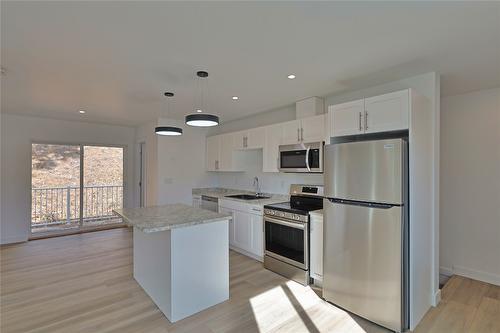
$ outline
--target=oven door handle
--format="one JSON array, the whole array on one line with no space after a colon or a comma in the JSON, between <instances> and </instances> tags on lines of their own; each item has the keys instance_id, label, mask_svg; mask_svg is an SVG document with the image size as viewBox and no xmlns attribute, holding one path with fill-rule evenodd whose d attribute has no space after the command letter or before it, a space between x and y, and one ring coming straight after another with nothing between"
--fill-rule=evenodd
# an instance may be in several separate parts
<instances>
[{"instance_id":1,"label":"oven door handle","mask_svg":"<svg viewBox=\"0 0 500 333\"><path fill-rule=\"evenodd\" d=\"M305 223L298 223L285 221L265 216L264 219L265 222L269 221L270 222L287 226L298 229L305 230Z\"/></svg>"},{"instance_id":2,"label":"oven door handle","mask_svg":"<svg viewBox=\"0 0 500 333\"><path fill-rule=\"evenodd\" d=\"M311 172L311 169L309 163L310 146L308 146L306 150L305 158L306 166L309 172Z\"/></svg>"}]
</instances>

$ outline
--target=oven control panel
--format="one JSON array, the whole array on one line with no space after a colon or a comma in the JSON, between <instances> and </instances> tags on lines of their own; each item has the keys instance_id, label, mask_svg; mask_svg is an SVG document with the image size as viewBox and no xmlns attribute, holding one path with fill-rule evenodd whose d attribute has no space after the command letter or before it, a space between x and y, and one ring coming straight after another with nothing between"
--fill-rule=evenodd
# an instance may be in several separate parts
<instances>
[{"instance_id":1,"label":"oven control panel","mask_svg":"<svg viewBox=\"0 0 500 333\"><path fill-rule=\"evenodd\" d=\"M272 217L277 217L279 218L291 220L299 222L307 223L308 221L308 215L296 214L289 212L282 211L270 209L265 208L267 209L264 209L264 215L266 215Z\"/></svg>"}]
</instances>

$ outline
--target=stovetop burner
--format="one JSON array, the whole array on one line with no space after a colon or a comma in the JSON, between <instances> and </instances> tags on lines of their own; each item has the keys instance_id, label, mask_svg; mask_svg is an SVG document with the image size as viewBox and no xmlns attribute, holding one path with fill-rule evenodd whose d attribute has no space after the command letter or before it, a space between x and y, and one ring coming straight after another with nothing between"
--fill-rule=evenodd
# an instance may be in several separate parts
<instances>
[{"instance_id":1,"label":"stovetop burner","mask_svg":"<svg viewBox=\"0 0 500 333\"><path fill-rule=\"evenodd\" d=\"M298 185L291 185L290 192L290 201L281 203L266 205L264 207L266 214L266 209L270 215L274 215L269 211L273 210L308 216L309 212L314 210L318 210L323 208L322 186Z\"/></svg>"},{"instance_id":2,"label":"stovetop burner","mask_svg":"<svg viewBox=\"0 0 500 333\"><path fill-rule=\"evenodd\" d=\"M263 207L266 209L271 209L293 213L295 214L308 215L310 211L321 209L323 208L322 199L311 198L307 197L291 196L290 202L286 202L274 204L266 205Z\"/></svg>"}]
</instances>

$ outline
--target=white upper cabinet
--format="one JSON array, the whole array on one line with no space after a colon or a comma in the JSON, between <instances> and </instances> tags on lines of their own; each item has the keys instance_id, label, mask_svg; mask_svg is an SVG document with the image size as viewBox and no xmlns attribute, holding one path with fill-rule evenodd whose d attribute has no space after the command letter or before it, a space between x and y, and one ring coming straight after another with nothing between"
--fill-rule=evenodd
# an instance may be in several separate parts
<instances>
[{"instance_id":1,"label":"white upper cabinet","mask_svg":"<svg viewBox=\"0 0 500 333\"><path fill-rule=\"evenodd\" d=\"M223 171L234 171L235 167L233 159L233 154L234 136L231 132L230 134L226 134L220 135L220 150L219 157L218 170Z\"/></svg>"},{"instance_id":2,"label":"white upper cabinet","mask_svg":"<svg viewBox=\"0 0 500 333\"><path fill-rule=\"evenodd\" d=\"M395 92L336 105L329 106L329 129L331 137L369 133L383 132L407 129L409 128L409 103L410 89Z\"/></svg>"},{"instance_id":3,"label":"white upper cabinet","mask_svg":"<svg viewBox=\"0 0 500 333\"><path fill-rule=\"evenodd\" d=\"M209 171L217 171L219 166L220 136L214 136L210 137L207 137L206 142L206 170Z\"/></svg>"},{"instance_id":4,"label":"white upper cabinet","mask_svg":"<svg viewBox=\"0 0 500 333\"><path fill-rule=\"evenodd\" d=\"M265 140L265 127L256 128L247 130L233 133L234 137L234 149L238 150L251 149L256 149L263 148Z\"/></svg>"},{"instance_id":5,"label":"white upper cabinet","mask_svg":"<svg viewBox=\"0 0 500 333\"><path fill-rule=\"evenodd\" d=\"M265 129L265 142L263 150L263 172L279 172L279 146L282 140L282 124L278 124L274 125L268 126Z\"/></svg>"},{"instance_id":6,"label":"white upper cabinet","mask_svg":"<svg viewBox=\"0 0 500 333\"><path fill-rule=\"evenodd\" d=\"M294 144L302 142L312 142L323 141L325 136L325 114L309 117L282 123L282 144Z\"/></svg>"},{"instance_id":7,"label":"white upper cabinet","mask_svg":"<svg viewBox=\"0 0 500 333\"><path fill-rule=\"evenodd\" d=\"M234 211L234 238L233 245L247 252L251 252L252 248L252 231L251 214L239 211Z\"/></svg>"},{"instance_id":8,"label":"white upper cabinet","mask_svg":"<svg viewBox=\"0 0 500 333\"><path fill-rule=\"evenodd\" d=\"M234 149L239 150L244 149L246 144L247 136L247 135L246 131L239 131L241 132L237 132L233 133L234 138L233 145Z\"/></svg>"},{"instance_id":9,"label":"white upper cabinet","mask_svg":"<svg viewBox=\"0 0 500 333\"><path fill-rule=\"evenodd\" d=\"M206 142L207 147L206 154L206 171L242 171L244 161L241 157L241 151L252 149L262 149L263 153L263 166L262 170L265 172L279 172L278 168L279 146L282 144L295 144L303 142L316 142L325 140L325 114L313 116L278 124L235 132L207 137Z\"/></svg>"},{"instance_id":10,"label":"white upper cabinet","mask_svg":"<svg viewBox=\"0 0 500 333\"><path fill-rule=\"evenodd\" d=\"M314 116L301 119L301 125L300 134L302 142L314 142L323 141L325 136L325 114Z\"/></svg>"},{"instance_id":11,"label":"white upper cabinet","mask_svg":"<svg viewBox=\"0 0 500 333\"><path fill-rule=\"evenodd\" d=\"M292 120L294 121L289 121L281 124L282 126L282 144L295 144L300 142L300 121L298 120Z\"/></svg>"},{"instance_id":12,"label":"white upper cabinet","mask_svg":"<svg viewBox=\"0 0 500 333\"><path fill-rule=\"evenodd\" d=\"M206 142L206 171L239 171L237 167L237 162L235 156L234 144L235 136L234 132L233 133L225 134L207 137Z\"/></svg>"},{"instance_id":13,"label":"white upper cabinet","mask_svg":"<svg viewBox=\"0 0 500 333\"><path fill-rule=\"evenodd\" d=\"M365 133L370 133L390 131L406 129L409 127L408 118L409 120L409 89L404 90L365 99L365 117L364 121L365 127Z\"/></svg>"},{"instance_id":14,"label":"white upper cabinet","mask_svg":"<svg viewBox=\"0 0 500 333\"><path fill-rule=\"evenodd\" d=\"M254 128L247 131L247 138L246 147L244 148L251 149L256 149L263 148L265 143L265 127L257 127L259 128Z\"/></svg>"},{"instance_id":15,"label":"white upper cabinet","mask_svg":"<svg viewBox=\"0 0 500 333\"><path fill-rule=\"evenodd\" d=\"M357 100L355 101L329 106L328 111L330 115L329 118L331 122L330 127L331 136L343 136L364 133L364 128L362 123L364 114L364 100Z\"/></svg>"}]
</instances>

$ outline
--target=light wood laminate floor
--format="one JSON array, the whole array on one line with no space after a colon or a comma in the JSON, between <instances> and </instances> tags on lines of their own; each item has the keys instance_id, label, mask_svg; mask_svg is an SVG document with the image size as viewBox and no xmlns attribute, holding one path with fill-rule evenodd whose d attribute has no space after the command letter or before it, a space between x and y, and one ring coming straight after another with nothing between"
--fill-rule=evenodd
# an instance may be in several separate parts
<instances>
[{"instance_id":1,"label":"light wood laminate floor","mask_svg":"<svg viewBox=\"0 0 500 333\"><path fill-rule=\"evenodd\" d=\"M234 252L230 253L230 300L173 324L166 319L132 277L132 233L127 229L116 229L99 232L33 241L21 244L1 247L1 318L0 329L1 333L28 332L196 332L205 333L228 332L387 332L382 328L347 313L324 301L309 287L305 287L264 269L260 263ZM446 285L442 292L443 300L439 306L430 310L416 331L421 332L500 332L500 287L454 276Z\"/></svg>"}]
</instances>

